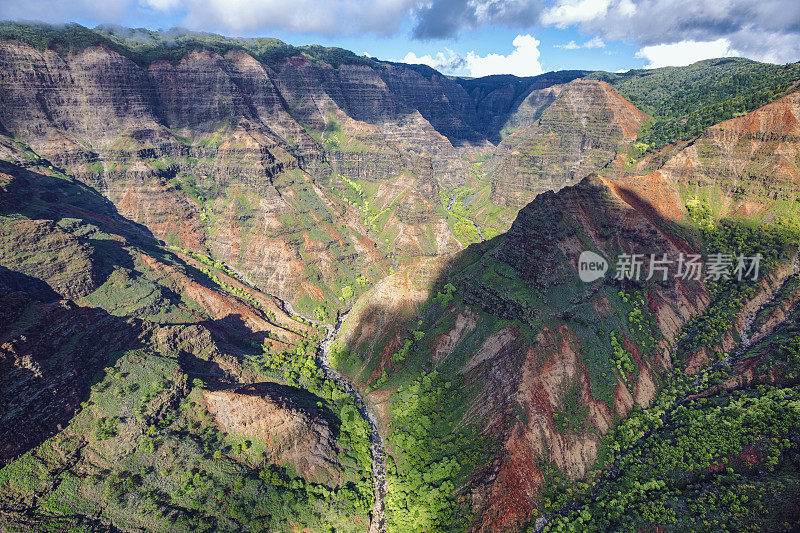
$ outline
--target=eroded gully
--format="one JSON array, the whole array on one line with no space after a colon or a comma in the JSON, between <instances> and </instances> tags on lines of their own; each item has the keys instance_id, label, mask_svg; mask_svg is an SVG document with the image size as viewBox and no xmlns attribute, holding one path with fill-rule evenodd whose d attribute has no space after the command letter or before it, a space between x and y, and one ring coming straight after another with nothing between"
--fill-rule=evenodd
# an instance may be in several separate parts
<instances>
[{"instance_id":1,"label":"eroded gully","mask_svg":"<svg viewBox=\"0 0 800 533\"><path fill-rule=\"evenodd\" d=\"M347 378L332 368L329 361L329 353L347 315L345 313L339 316L334 326L305 318L309 322L317 327L326 329L326 335L323 341L317 346L316 359L326 378L334 381L343 387L346 392L351 395L360 414L368 423L370 427L370 448L374 485L374 492L375 502L372 510L370 526L367 533L387 533L387 521L385 515L385 500L388 489L386 476L387 472L385 457L385 449L376 418L370 410L360 394L352 385ZM291 316L301 316L288 301L275 297L284 311ZM237 275L241 276L240 281L245 278L238 272L232 269Z\"/></svg>"},{"instance_id":2,"label":"eroded gully","mask_svg":"<svg viewBox=\"0 0 800 533\"><path fill-rule=\"evenodd\" d=\"M772 304L777 296L781 293L784 286L794 276L800 274L800 253L792 259L792 272L784 278L783 282L773 289L767 301L756 309L749 313L745 321L745 326L740 336L741 341L737 349L733 355L726 358L725 363L729 364L743 355L749 348L758 343L780 327L788 320L788 318L775 325L768 331L763 331L753 330L755 320L761 310Z\"/></svg>"}]
</instances>

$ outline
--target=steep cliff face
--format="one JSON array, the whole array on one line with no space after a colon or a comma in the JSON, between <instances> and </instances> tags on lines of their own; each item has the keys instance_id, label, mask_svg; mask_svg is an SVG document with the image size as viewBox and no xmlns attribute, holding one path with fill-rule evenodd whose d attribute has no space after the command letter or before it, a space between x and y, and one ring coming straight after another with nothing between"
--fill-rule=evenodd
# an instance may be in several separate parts
<instances>
[{"instance_id":1,"label":"steep cliff face","mask_svg":"<svg viewBox=\"0 0 800 533\"><path fill-rule=\"evenodd\" d=\"M602 444L601 438L637 406L647 407L673 369L693 374L736 350L739 342L758 342L785 321L795 290L797 238L781 239L798 231L794 164L794 95L747 115L711 128L691 146L677 147L662 169L643 175L609 179L593 176L555 193L546 191L521 210L507 234L469 248L447 261L413 265L383 281L357 303L344 328L342 367L374 391L368 395L384 418L399 476L390 489L398 515L412 510L428 491L424 483L413 486L403 476L413 478L420 459L407 434L412 431L396 406L408 401L404 385L414 375L428 376L433 383L459 383L445 395L458 398L451 412L424 411L425 415L458 433L470 424L494 443L490 468L471 468L455 448L445 448L472 477L458 500L476 515L475 531L518 530L543 510L542 491L554 486L554 472L574 481L590 474ZM772 256L760 282L742 286L676 278L673 270L664 281L659 273L646 282L650 254L676 259L682 254L711 253L721 249L728 252ZM607 258L611 271L597 281L585 283L577 278L578 257L586 249ZM622 254L643 254L642 282L614 278L614 265ZM714 145L720 152L706 172L694 155L700 147ZM738 376L730 382L742 384L753 374L745 362L732 358ZM765 179L753 183L744 168L763 167ZM436 439L430 444L431 468L439 466ZM766 324L754 341L748 337L753 322ZM771 224L766 231L746 229L756 220ZM556 103L566 88L551 88ZM782 294L788 303L777 304L776 294ZM617 132L632 140L632 130ZM729 155L732 167L722 165Z\"/></svg>"},{"instance_id":2,"label":"steep cliff face","mask_svg":"<svg viewBox=\"0 0 800 533\"><path fill-rule=\"evenodd\" d=\"M416 185L416 175L452 187L462 186L469 167L463 157L484 154L492 145L470 125L476 121L468 96L461 86L438 74L427 78L405 67L343 65L337 68L298 58L287 61L277 71L239 50L220 55L198 49L175 62L154 61L145 69L119 53L102 46L73 51L38 50L16 41L3 41L0 62L9 75L0 92L0 121L6 130L28 142L39 155L107 195L126 216L147 226L159 238L197 251L205 249L248 274L257 285L308 310L326 300L336 302L342 286L362 275L375 280L388 270L387 252L403 258L453 251L461 246L447 223L431 183ZM336 177L384 183L356 202L343 202L351 187ZM415 189L426 188L428 199L418 205ZM391 212L393 223L375 218ZM345 271L328 269L331 264L343 265ZM424 152L423 173L417 172Z\"/></svg>"},{"instance_id":3,"label":"steep cliff face","mask_svg":"<svg viewBox=\"0 0 800 533\"><path fill-rule=\"evenodd\" d=\"M718 187L725 195L735 199L757 200L766 198L795 199L800 189L800 168L798 164L798 156L800 133L800 93L794 92L747 115L729 120L709 128L697 139L666 161L661 170L666 175L690 188Z\"/></svg>"},{"instance_id":4,"label":"steep cliff face","mask_svg":"<svg viewBox=\"0 0 800 533\"><path fill-rule=\"evenodd\" d=\"M457 81L467 92L474 103L478 131L482 132L492 143L497 144L502 140L503 136L520 126L519 118L522 110L526 107L529 99L543 89L556 85L568 83L589 73L575 70L550 72L538 76L521 78L509 75L496 75L470 79L462 78Z\"/></svg>"},{"instance_id":5,"label":"steep cliff face","mask_svg":"<svg viewBox=\"0 0 800 533\"><path fill-rule=\"evenodd\" d=\"M100 147L112 142L122 130L156 128L153 112L155 97L146 73L128 59L101 47L87 49L74 55L65 57L52 50L40 51L16 41L3 41L0 51L0 63L6 75L0 100L2 104L0 119L6 130L26 140L36 150L40 150L52 156L60 152L83 151L76 139L96 142Z\"/></svg>"},{"instance_id":6,"label":"steep cliff face","mask_svg":"<svg viewBox=\"0 0 800 533\"><path fill-rule=\"evenodd\" d=\"M593 172L598 171L615 159L622 145L635 141L638 128L647 117L603 82L580 79L563 85L532 92L509 120L509 128L519 128L500 143L487 167L492 175L492 198L498 205L524 205L540 193L574 183Z\"/></svg>"}]
</instances>

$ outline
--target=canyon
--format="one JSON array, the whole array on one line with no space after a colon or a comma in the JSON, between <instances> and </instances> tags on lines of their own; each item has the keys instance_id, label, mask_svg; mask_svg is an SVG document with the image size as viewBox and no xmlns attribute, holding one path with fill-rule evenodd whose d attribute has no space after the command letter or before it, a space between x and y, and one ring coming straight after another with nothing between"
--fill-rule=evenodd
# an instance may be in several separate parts
<instances>
[{"instance_id":1,"label":"canyon","mask_svg":"<svg viewBox=\"0 0 800 533\"><path fill-rule=\"evenodd\" d=\"M658 420L681 412L665 394L687 379L685 399L720 398L732 391L781 386L788 421L795 417L793 358L784 355L798 326L797 237L800 233L800 94L793 85L771 102L656 150L640 140L654 120L651 109L635 106L599 74L566 70L534 77L449 78L425 66L379 61L336 49L290 47L275 40L205 42L190 35L179 44L133 45L108 31L66 28L47 44L11 31L0 43L0 362L0 495L0 528L15 530L82 527L103 530L520 531L553 528L602 500L592 495L556 506L562 486L607 488L628 456L613 437L659 408ZM587 284L577 277L578 256L588 249L613 262L621 255L764 254L763 278L749 285L672 277L635 280L609 275ZM796 522L796 499L757 523ZM725 456L739 469L738 454L755 455L754 473L766 453L756 445ZM778 458L786 466L798 452L790 443ZM782 471L791 495L794 470ZM774 438L792 441L796 428ZM722 59L707 68L734 68ZM656 426L640 439L661 435Z\"/></svg>"}]
</instances>

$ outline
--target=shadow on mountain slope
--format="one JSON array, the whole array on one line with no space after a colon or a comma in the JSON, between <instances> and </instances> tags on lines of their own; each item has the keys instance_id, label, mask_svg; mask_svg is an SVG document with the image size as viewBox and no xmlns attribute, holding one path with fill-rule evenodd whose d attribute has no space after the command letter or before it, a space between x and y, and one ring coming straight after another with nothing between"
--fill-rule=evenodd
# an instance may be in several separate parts
<instances>
[{"instance_id":1,"label":"shadow on mountain slope","mask_svg":"<svg viewBox=\"0 0 800 533\"><path fill-rule=\"evenodd\" d=\"M0 457L3 463L40 444L64 428L89 396L89 388L105 367L113 366L119 355L145 347L171 355L183 354L199 363L186 365L191 378L229 380L236 367L235 358L221 354L214 343L219 340L236 353L259 346L269 335L253 326L255 320L262 326L267 324L266 314L232 296L219 291L209 277L159 246L147 229L122 217L111 202L79 182L34 172L12 163L0 162L0 295L2 302L0 329ZM191 283L192 294L217 314L212 314L184 296L182 283Z\"/></svg>"},{"instance_id":2,"label":"shadow on mountain slope","mask_svg":"<svg viewBox=\"0 0 800 533\"><path fill-rule=\"evenodd\" d=\"M729 298L739 305L780 281L790 249L779 246L773 258L771 279L745 293L734 288L713 292L704 282L658 275L646 281L651 253L677 261L680 254L708 253L706 238L691 220L674 185L658 174L610 181L595 176L555 193L544 193L522 209L508 233L470 247L450 258L419 262L378 283L352 310L343 328L340 351L334 355L339 369L363 385L389 439L396 466L390 465L390 493L387 503L391 519L410 527L428 527L451 520L460 500L477 516L476 529L517 527L526 522L545 483L544 472L555 468L571 479L583 478L592 466L604 434L637 405L648 406L672 365L672 350L686 322ZM426 472L451 459L457 462L449 474L455 485L450 506L423 509L435 483L413 483L414 471ZM579 280L577 271L578 257L585 249L602 255L611 265L604 277L588 284ZM620 254L643 254L642 281L614 279L614 265ZM722 225L713 245L724 244L729 237L738 246L742 233ZM734 319L717 337L722 350L735 338L738 321ZM753 235L747 246L773 245L772 237ZM407 524L403 516L430 516L427 524ZM404 474L392 478L392 467ZM747 310L736 306L736 317Z\"/></svg>"},{"instance_id":3,"label":"shadow on mountain slope","mask_svg":"<svg viewBox=\"0 0 800 533\"><path fill-rule=\"evenodd\" d=\"M78 307L68 300L39 301L26 292L21 291L26 285L0 286L0 298L3 302L0 324L0 403L3 407L0 418L0 462L4 463L39 444L62 429L78 410L81 402L88 398L89 388L98 374L105 366L112 365L121 351L134 349L142 345L139 339L145 328L138 322L110 315L102 309Z\"/></svg>"}]
</instances>

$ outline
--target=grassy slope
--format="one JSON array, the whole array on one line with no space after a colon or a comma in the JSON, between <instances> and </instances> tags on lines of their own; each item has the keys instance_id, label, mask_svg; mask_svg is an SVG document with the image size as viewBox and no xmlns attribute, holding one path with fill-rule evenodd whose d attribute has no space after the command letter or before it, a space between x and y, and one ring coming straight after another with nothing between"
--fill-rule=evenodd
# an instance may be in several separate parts
<instances>
[{"instance_id":1,"label":"grassy slope","mask_svg":"<svg viewBox=\"0 0 800 533\"><path fill-rule=\"evenodd\" d=\"M228 270L207 260L203 272L190 266L122 219L109 223L109 204L99 194L44 166L32 168L44 174L29 174L27 179L61 195L62 203L55 208L36 194L2 214L2 220L57 219L58 225L86 242L103 277L98 288L83 298L83 303L119 316L138 316L164 334L144 338L144 345L116 353L98 371L78 413L62 431L0 470L1 526L11 531L89 529L111 524L120 529L144 528L153 531L264 530L290 531L298 523L320 531L332 523L339 531L363 531L373 499L367 423L359 416L349 395L334 383L323 378L314 361L315 338L310 337L284 349L263 348L246 338L227 336L223 345L213 340L203 328L188 325L203 319L202 307L137 260L142 251L178 269L200 284L223 291L227 286L218 282ZM255 381L274 380L311 391L319 405L330 414L337 430L343 471L338 485L311 482L298 476L289 465L269 465L270 447L264 442L251 442L219 432L199 398L206 380L219 380L213 361L219 357L236 360L235 366ZM15 328L48 328L27 314L21 317ZM233 293L247 302L257 301L240 289ZM121 231L129 238L122 247L115 231ZM80 212L82 218L62 216L65 211Z\"/></svg>"}]
</instances>

